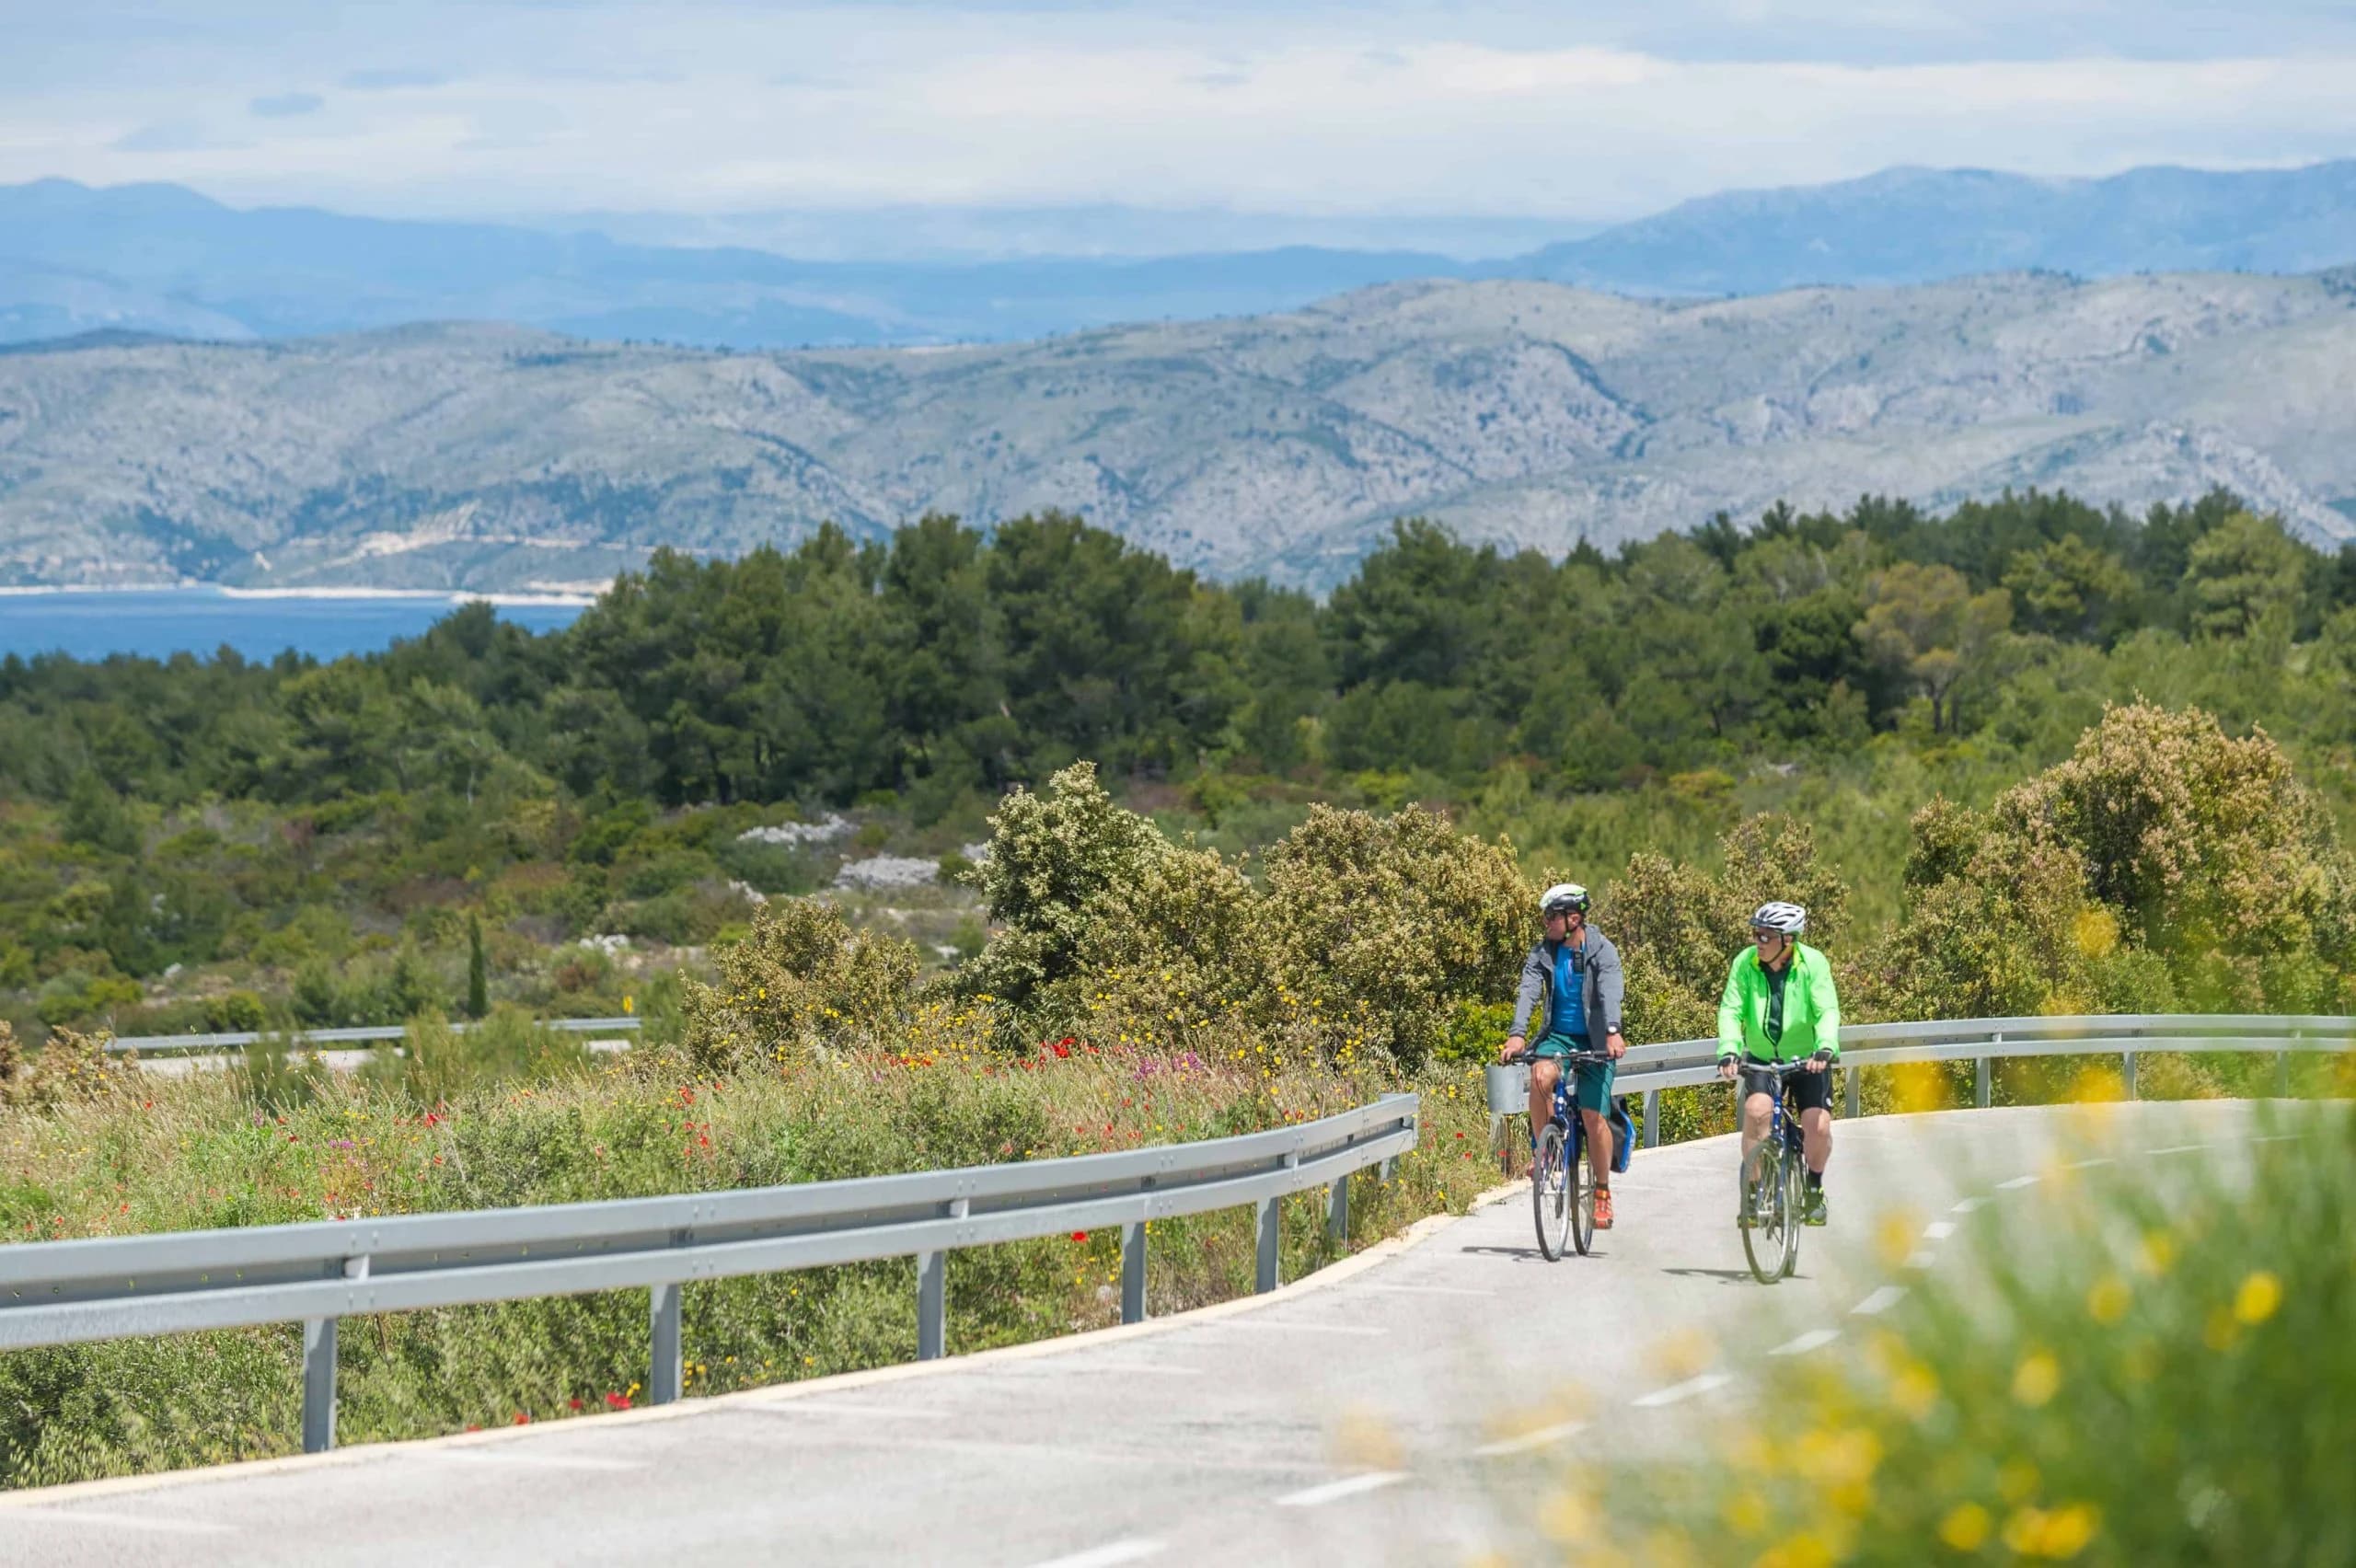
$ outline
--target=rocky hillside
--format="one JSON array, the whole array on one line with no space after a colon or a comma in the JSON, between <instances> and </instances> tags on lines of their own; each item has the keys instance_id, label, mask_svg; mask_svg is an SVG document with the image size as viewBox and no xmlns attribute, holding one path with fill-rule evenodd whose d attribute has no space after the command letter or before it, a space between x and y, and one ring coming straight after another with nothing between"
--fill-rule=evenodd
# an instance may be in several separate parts
<instances>
[{"instance_id":1,"label":"rocky hillside","mask_svg":"<svg viewBox=\"0 0 2356 1568\"><path fill-rule=\"evenodd\" d=\"M2056 486L2130 505L2229 486L2319 542L2356 533L2356 275L2292 278L2187 273L2083 282L2044 274L1674 305L1522 281L1392 284L1282 316L1109 329L1017 345L734 354L576 341L510 327L432 327L255 346L112 340L0 352L0 582L318 583L499 588L599 580L661 544L722 552L798 536L829 517L864 534L935 509L981 521L1063 507L1209 572L1322 583L1341 575L1395 515L1427 513L1471 535L1560 552L1583 537L1603 545L1772 503L1842 504L1869 490L1940 504L2011 487Z\"/></svg>"}]
</instances>

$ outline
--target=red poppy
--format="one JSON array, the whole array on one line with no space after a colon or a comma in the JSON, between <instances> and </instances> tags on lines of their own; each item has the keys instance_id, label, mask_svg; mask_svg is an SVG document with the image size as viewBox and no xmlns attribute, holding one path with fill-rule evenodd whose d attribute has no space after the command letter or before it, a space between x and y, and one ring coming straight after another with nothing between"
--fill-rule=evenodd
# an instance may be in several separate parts
<instances>
[{"instance_id":1,"label":"red poppy","mask_svg":"<svg viewBox=\"0 0 2356 1568\"><path fill-rule=\"evenodd\" d=\"M1060 1058L1068 1058L1072 1055L1068 1043L1059 1042L1052 1047L1057 1056Z\"/></svg>"},{"instance_id":2,"label":"red poppy","mask_svg":"<svg viewBox=\"0 0 2356 1568\"><path fill-rule=\"evenodd\" d=\"M583 1408L583 1401L578 1397L571 1397L568 1401L569 1407L572 1411L578 1412Z\"/></svg>"},{"instance_id":3,"label":"red poppy","mask_svg":"<svg viewBox=\"0 0 2356 1568\"><path fill-rule=\"evenodd\" d=\"M616 1391L608 1391L604 1396L606 1403L613 1410L627 1410L630 1408L630 1398L626 1394Z\"/></svg>"},{"instance_id":4,"label":"red poppy","mask_svg":"<svg viewBox=\"0 0 2356 1568\"><path fill-rule=\"evenodd\" d=\"M520 1425L529 1424L530 1418L526 1412L519 1411L514 1414L514 1424Z\"/></svg>"},{"instance_id":5,"label":"red poppy","mask_svg":"<svg viewBox=\"0 0 2356 1568\"><path fill-rule=\"evenodd\" d=\"M1076 1230L1071 1233L1070 1239L1077 1243L1087 1242L1090 1234L1084 1230Z\"/></svg>"}]
</instances>

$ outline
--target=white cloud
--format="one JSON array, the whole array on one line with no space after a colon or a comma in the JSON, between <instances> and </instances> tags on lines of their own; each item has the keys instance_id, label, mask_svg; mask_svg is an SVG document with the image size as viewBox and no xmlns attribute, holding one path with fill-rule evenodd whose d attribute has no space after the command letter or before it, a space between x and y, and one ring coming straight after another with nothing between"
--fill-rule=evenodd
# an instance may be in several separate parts
<instances>
[{"instance_id":1,"label":"white cloud","mask_svg":"<svg viewBox=\"0 0 2356 1568\"><path fill-rule=\"evenodd\" d=\"M115 52L0 92L0 179L181 179L232 200L306 201L379 211L493 213L560 207L705 211L907 203L1205 206L1316 213L1441 212L1619 217L1727 187L1812 182L1908 162L2087 175L2154 161L2227 166L2356 155L2356 32L2316 32L2345 47L2208 58L2192 52L2194 6L2164 4L2147 28L2179 47L2141 59L2118 52L1952 58L2007 24L2022 38L2131 36L2128 18L2092 0L1991 0L1958 34L1953 9L1896 0L1868 7L1829 0L1690 0L1663 11L1614 1L1581 10L1587 35L1523 6L1452 23L1416 8L1172 14L872 6L852 10L717 6L449 6L432 0L412 8L347 9L340 29L264 29L267 8L190 13L168 40L131 35ZM1665 15L1684 18L1695 39L1758 38L1775 58L1734 59L1652 42ZM2254 7L2242 39L2269 39L2310 17L2311 0ZM338 80L358 90L325 102L278 85ZM302 99L299 128L246 118ZM1811 58L1790 51L1812 28L1826 46ZM41 46L78 60L73 38L52 34Z\"/></svg>"},{"instance_id":2,"label":"white cloud","mask_svg":"<svg viewBox=\"0 0 2356 1568\"><path fill-rule=\"evenodd\" d=\"M250 112L262 118L290 118L314 114L324 107L325 101L319 95L305 92L290 92L253 98L248 105Z\"/></svg>"}]
</instances>

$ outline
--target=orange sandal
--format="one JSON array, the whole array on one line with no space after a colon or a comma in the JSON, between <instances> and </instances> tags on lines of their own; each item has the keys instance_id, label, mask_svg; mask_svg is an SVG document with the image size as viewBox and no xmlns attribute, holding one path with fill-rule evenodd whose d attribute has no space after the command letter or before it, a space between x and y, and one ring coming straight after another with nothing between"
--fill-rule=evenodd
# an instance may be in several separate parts
<instances>
[{"instance_id":1,"label":"orange sandal","mask_svg":"<svg viewBox=\"0 0 2356 1568\"><path fill-rule=\"evenodd\" d=\"M1613 1224L1613 1211L1610 1189L1600 1189L1595 1193L1594 1228L1600 1230L1611 1228Z\"/></svg>"}]
</instances>

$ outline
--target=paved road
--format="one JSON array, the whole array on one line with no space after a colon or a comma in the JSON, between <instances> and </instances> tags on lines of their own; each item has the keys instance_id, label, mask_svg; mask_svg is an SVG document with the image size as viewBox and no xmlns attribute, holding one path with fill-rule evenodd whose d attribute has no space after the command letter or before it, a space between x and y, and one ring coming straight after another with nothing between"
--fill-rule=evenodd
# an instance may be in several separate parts
<instances>
[{"instance_id":1,"label":"paved road","mask_svg":"<svg viewBox=\"0 0 2356 1568\"><path fill-rule=\"evenodd\" d=\"M2003 1110L1842 1123L1831 1184L1834 1227L1807 1234L1798 1278L1770 1290L1749 1280L1732 1224L1732 1147L1723 1139L1644 1152L1618 1185L1621 1228L1599 1236L1597 1256L1546 1264L1535 1251L1526 1198L1487 1207L1345 1279L1234 1312L1077 1343L1053 1355L953 1361L915 1377L841 1380L712 1401L662 1419L589 1418L479 1439L353 1450L329 1465L303 1462L154 1485L20 1497L0 1506L0 1562L402 1564L683 1562L1106 1568L1116 1563L1453 1562L1513 1541L1507 1503L1582 1450L1688 1448L1697 1423L1738 1418L1745 1384L1740 1359L1704 1368L1683 1357L1707 1331L1738 1330L1750 1343L1836 1355L1987 1205L2038 1203L2035 1179L2071 1147L2071 1112ZM2229 1146L2246 1106L2117 1106L2111 1124L2123 1152L2164 1159ZM1889 1213L1907 1215L1915 1254L1892 1273L1866 1240Z\"/></svg>"}]
</instances>

